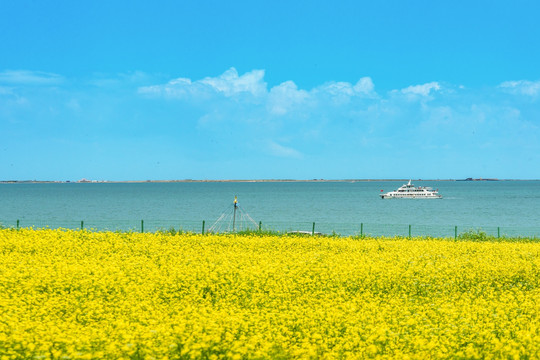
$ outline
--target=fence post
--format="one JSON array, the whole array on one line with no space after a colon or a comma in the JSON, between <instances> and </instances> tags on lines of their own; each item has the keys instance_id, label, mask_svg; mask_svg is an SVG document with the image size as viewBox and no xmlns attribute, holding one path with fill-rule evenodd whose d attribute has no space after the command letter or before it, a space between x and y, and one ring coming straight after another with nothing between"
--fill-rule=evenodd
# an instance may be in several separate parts
<instances>
[{"instance_id":1,"label":"fence post","mask_svg":"<svg viewBox=\"0 0 540 360\"><path fill-rule=\"evenodd\" d=\"M457 227L456 225L454 231L455 229L455 239L457 242Z\"/></svg>"},{"instance_id":2,"label":"fence post","mask_svg":"<svg viewBox=\"0 0 540 360\"><path fill-rule=\"evenodd\" d=\"M16 223L16 227L18 231L20 227L20 222L18 218L17 220Z\"/></svg>"},{"instance_id":3,"label":"fence post","mask_svg":"<svg viewBox=\"0 0 540 360\"><path fill-rule=\"evenodd\" d=\"M498 238L500 238L500 227L497 227L498 234Z\"/></svg>"},{"instance_id":4,"label":"fence post","mask_svg":"<svg viewBox=\"0 0 540 360\"><path fill-rule=\"evenodd\" d=\"M411 226L409 223L409 240L411 237Z\"/></svg>"},{"instance_id":5,"label":"fence post","mask_svg":"<svg viewBox=\"0 0 540 360\"><path fill-rule=\"evenodd\" d=\"M361 223L361 234L360 234L362 238L363 236L363 223Z\"/></svg>"},{"instance_id":6,"label":"fence post","mask_svg":"<svg viewBox=\"0 0 540 360\"><path fill-rule=\"evenodd\" d=\"M313 222L312 233L312 237L314 235L315 229L315 222Z\"/></svg>"},{"instance_id":7,"label":"fence post","mask_svg":"<svg viewBox=\"0 0 540 360\"><path fill-rule=\"evenodd\" d=\"M205 227L205 220L203 220L202 223L202 229L201 234L204 235Z\"/></svg>"},{"instance_id":8,"label":"fence post","mask_svg":"<svg viewBox=\"0 0 540 360\"><path fill-rule=\"evenodd\" d=\"M85 229L84 228L84 221L81 221L81 230Z\"/></svg>"},{"instance_id":9,"label":"fence post","mask_svg":"<svg viewBox=\"0 0 540 360\"><path fill-rule=\"evenodd\" d=\"M259 230L258 228L259 232L261 232L262 228L262 221L259 221Z\"/></svg>"},{"instance_id":10,"label":"fence post","mask_svg":"<svg viewBox=\"0 0 540 360\"><path fill-rule=\"evenodd\" d=\"M144 220L141 220L141 233L144 233Z\"/></svg>"}]
</instances>

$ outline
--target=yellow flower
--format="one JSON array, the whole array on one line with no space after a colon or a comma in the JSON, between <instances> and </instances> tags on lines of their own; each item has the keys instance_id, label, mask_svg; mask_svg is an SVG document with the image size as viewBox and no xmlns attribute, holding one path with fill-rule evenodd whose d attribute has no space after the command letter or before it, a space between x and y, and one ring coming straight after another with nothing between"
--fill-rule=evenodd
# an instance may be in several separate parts
<instances>
[{"instance_id":1,"label":"yellow flower","mask_svg":"<svg viewBox=\"0 0 540 360\"><path fill-rule=\"evenodd\" d=\"M540 327L534 322L540 301L540 243L521 241L489 243L434 239L366 238L362 239L289 236L162 234L118 233L62 230L0 229L0 359L31 358L133 358L176 359L181 357L200 358L298 358L329 359L374 357L411 359L460 357L465 358L535 358L540 352Z\"/></svg>"}]
</instances>

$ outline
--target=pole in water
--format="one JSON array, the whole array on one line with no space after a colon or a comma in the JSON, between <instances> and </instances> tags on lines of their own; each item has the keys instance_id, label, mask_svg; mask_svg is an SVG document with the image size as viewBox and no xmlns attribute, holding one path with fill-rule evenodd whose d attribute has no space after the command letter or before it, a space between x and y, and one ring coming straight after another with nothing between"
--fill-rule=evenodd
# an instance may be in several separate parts
<instances>
[{"instance_id":1,"label":"pole in water","mask_svg":"<svg viewBox=\"0 0 540 360\"><path fill-rule=\"evenodd\" d=\"M234 203L233 221L233 233L235 230L235 226L236 212L238 205L237 196L235 196Z\"/></svg>"}]
</instances>

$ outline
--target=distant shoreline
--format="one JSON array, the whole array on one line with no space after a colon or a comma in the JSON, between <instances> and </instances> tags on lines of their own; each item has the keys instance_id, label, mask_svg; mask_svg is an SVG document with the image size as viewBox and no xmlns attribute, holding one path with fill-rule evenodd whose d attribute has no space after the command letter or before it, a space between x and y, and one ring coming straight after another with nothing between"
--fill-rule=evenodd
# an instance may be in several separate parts
<instances>
[{"instance_id":1,"label":"distant shoreline","mask_svg":"<svg viewBox=\"0 0 540 360\"><path fill-rule=\"evenodd\" d=\"M77 184L130 183L267 183L300 182L350 182L382 182L409 181L410 179L401 178L403 179L254 179L250 180L246 179L215 179L211 180L207 179L158 180L125 180L119 181L95 180L63 181L33 180L0 180L0 184L37 184L44 183L67 184ZM535 181L535 179L497 179L491 178L487 179L479 178L468 178L466 179L412 179L412 181Z\"/></svg>"}]
</instances>

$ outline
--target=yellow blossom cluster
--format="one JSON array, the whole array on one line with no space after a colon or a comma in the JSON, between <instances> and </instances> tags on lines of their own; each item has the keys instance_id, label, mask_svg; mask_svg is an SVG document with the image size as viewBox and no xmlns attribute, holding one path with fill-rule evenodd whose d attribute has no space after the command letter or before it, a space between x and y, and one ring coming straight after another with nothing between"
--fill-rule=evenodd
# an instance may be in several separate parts
<instances>
[{"instance_id":1,"label":"yellow blossom cluster","mask_svg":"<svg viewBox=\"0 0 540 360\"><path fill-rule=\"evenodd\" d=\"M540 358L540 244L532 242L473 242L444 239L354 238L253 235L218 235L100 232L63 230L1 229L0 234L0 359L379 359L505 359Z\"/></svg>"}]
</instances>

